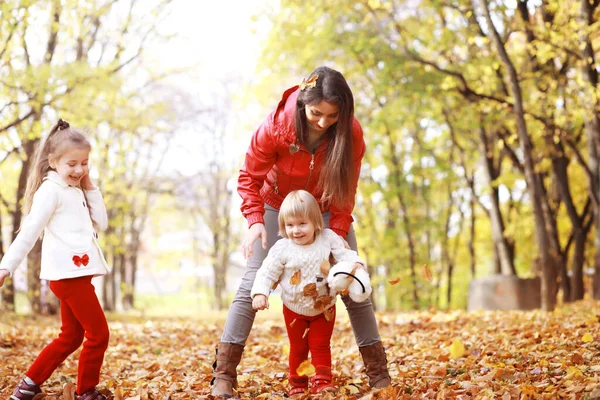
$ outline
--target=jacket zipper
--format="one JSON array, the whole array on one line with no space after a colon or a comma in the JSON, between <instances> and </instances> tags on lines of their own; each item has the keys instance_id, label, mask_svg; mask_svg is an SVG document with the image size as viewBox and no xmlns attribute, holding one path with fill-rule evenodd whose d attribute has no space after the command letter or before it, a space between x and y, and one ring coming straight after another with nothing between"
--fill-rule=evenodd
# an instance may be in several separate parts
<instances>
[{"instance_id":1,"label":"jacket zipper","mask_svg":"<svg viewBox=\"0 0 600 400\"><path fill-rule=\"evenodd\" d=\"M309 174L305 187L306 190L307 188L309 183L313 172L314 166L314 162L315 154L313 153L311 153L311 158L309 166Z\"/></svg>"}]
</instances>

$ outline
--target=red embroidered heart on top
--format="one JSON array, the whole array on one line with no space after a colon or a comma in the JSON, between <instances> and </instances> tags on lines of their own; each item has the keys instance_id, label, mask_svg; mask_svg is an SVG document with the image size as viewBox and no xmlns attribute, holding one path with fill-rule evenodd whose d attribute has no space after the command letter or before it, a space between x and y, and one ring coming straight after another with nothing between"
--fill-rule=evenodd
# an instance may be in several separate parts
<instances>
[{"instance_id":1,"label":"red embroidered heart on top","mask_svg":"<svg viewBox=\"0 0 600 400\"><path fill-rule=\"evenodd\" d=\"M89 262L89 256L86 254L85 253L82 257L76 256L78 255L73 256L72 260L77 267L79 267L83 264L86 267Z\"/></svg>"}]
</instances>

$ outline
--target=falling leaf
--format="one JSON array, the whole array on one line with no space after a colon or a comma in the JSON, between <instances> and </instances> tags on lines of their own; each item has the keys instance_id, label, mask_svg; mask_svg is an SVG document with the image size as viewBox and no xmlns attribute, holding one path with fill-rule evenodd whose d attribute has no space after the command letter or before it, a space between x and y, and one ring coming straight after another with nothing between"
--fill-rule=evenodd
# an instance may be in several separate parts
<instances>
[{"instance_id":1,"label":"falling leaf","mask_svg":"<svg viewBox=\"0 0 600 400\"><path fill-rule=\"evenodd\" d=\"M432 282L433 279L432 274L427 264L424 264L423 268L423 278L428 282Z\"/></svg>"},{"instance_id":2,"label":"falling leaf","mask_svg":"<svg viewBox=\"0 0 600 400\"><path fill-rule=\"evenodd\" d=\"M349 289L345 289L340 292L341 296L347 296L349 293Z\"/></svg>"},{"instance_id":3,"label":"falling leaf","mask_svg":"<svg viewBox=\"0 0 600 400\"><path fill-rule=\"evenodd\" d=\"M303 289L303 295L307 297L315 298L318 296L317 287L316 283L311 283L306 285L305 285Z\"/></svg>"},{"instance_id":4,"label":"falling leaf","mask_svg":"<svg viewBox=\"0 0 600 400\"><path fill-rule=\"evenodd\" d=\"M398 284L401 280L401 279L402 278L398 277L395 279L388 280L388 281L390 285L394 285Z\"/></svg>"},{"instance_id":5,"label":"falling leaf","mask_svg":"<svg viewBox=\"0 0 600 400\"><path fill-rule=\"evenodd\" d=\"M275 290L279 284L280 282L280 280L279 280L273 284L271 288L271 290Z\"/></svg>"},{"instance_id":6,"label":"falling leaf","mask_svg":"<svg viewBox=\"0 0 600 400\"><path fill-rule=\"evenodd\" d=\"M290 327L294 327L293 326L296 322L297 319L294 319L289 325Z\"/></svg>"},{"instance_id":7,"label":"falling leaf","mask_svg":"<svg viewBox=\"0 0 600 400\"><path fill-rule=\"evenodd\" d=\"M461 358L465 353L465 348L463 344L460 340L456 339L454 339L450 348L450 357L455 360Z\"/></svg>"},{"instance_id":8,"label":"falling leaf","mask_svg":"<svg viewBox=\"0 0 600 400\"><path fill-rule=\"evenodd\" d=\"M305 360L300 364L296 370L297 374L300 376L305 376L309 377L315 375L316 371L314 366L312 365L310 360Z\"/></svg>"},{"instance_id":9,"label":"falling leaf","mask_svg":"<svg viewBox=\"0 0 600 400\"><path fill-rule=\"evenodd\" d=\"M325 277L327 277L329 273L331 266L330 262L328 260L324 260L321 265L320 268L321 274Z\"/></svg>"},{"instance_id":10,"label":"falling leaf","mask_svg":"<svg viewBox=\"0 0 600 400\"><path fill-rule=\"evenodd\" d=\"M594 340L592 335L588 333L587 333L582 336L582 340L584 343L588 343L593 341Z\"/></svg>"},{"instance_id":11,"label":"falling leaf","mask_svg":"<svg viewBox=\"0 0 600 400\"><path fill-rule=\"evenodd\" d=\"M304 339L308 333L310 329L311 328L306 328L303 334L302 338Z\"/></svg>"},{"instance_id":12,"label":"falling leaf","mask_svg":"<svg viewBox=\"0 0 600 400\"><path fill-rule=\"evenodd\" d=\"M300 270L297 270L290 279L289 281L290 285L296 285L300 284L301 280L301 275Z\"/></svg>"},{"instance_id":13,"label":"falling leaf","mask_svg":"<svg viewBox=\"0 0 600 400\"><path fill-rule=\"evenodd\" d=\"M337 261L331 252L329 256L329 261L330 265L333 265L337 264Z\"/></svg>"},{"instance_id":14,"label":"falling leaf","mask_svg":"<svg viewBox=\"0 0 600 400\"><path fill-rule=\"evenodd\" d=\"M330 308L325 310L324 312L324 316L327 321L331 321L334 320L335 316L334 306Z\"/></svg>"}]
</instances>

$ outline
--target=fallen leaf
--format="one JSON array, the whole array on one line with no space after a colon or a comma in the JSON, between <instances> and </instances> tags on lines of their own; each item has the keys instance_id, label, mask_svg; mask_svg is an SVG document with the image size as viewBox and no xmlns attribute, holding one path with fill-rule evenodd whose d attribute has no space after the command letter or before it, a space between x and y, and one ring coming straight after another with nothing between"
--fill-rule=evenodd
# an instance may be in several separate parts
<instances>
[{"instance_id":1,"label":"fallen leaf","mask_svg":"<svg viewBox=\"0 0 600 400\"><path fill-rule=\"evenodd\" d=\"M300 364L296 370L297 374L300 376L305 376L309 377L315 375L316 371L314 366L312 365L310 360L305 360Z\"/></svg>"},{"instance_id":2,"label":"fallen leaf","mask_svg":"<svg viewBox=\"0 0 600 400\"><path fill-rule=\"evenodd\" d=\"M299 269L298 271L296 271L290 279L289 281L290 285L296 285L300 284L301 280L301 273Z\"/></svg>"},{"instance_id":3,"label":"fallen leaf","mask_svg":"<svg viewBox=\"0 0 600 400\"><path fill-rule=\"evenodd\" d=\"M588 333L587 333L582 336L582 340L584 343L588 343L593 341L594 340L592 335Z\"/></svg>"},{"instance_id":4,"label":"fallen leaf","mask_svg":"<svg viewBox=\"0 0 600 400\"><path fill-rule=\"evenodd\" d=\"M570 357L572 362L579 365L584 363L584 359L579 353L575 352Z\"/></svg>"},{"instance_id":5,"label":"fallen leaf","mask_svg":"<svg viewBox=\"0 0 600 400\"><path fill-rule=\"evenodd\" d=\"M454 339L450 347L450 357L455 360L462 357L465 353L465 348L463 344L460 340L456 339Z\"/></svg>"},{"instance_id":6,"label":"fallen leaf","mask_svg":"<svg viewBox=\"0 0 600 400\"><path fill-rule=\"evenodd\" d=\"M75 388L73 383L69 382L64 386L63 393L63 400L75 400Z\"/></svg>"}]
</instances>

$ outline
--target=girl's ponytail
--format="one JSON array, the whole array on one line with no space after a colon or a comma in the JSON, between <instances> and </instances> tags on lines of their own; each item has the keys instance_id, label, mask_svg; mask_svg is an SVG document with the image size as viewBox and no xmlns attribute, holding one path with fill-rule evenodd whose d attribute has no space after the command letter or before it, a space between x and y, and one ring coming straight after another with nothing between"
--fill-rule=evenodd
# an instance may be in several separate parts
<instances>
[{"instance_id":1,"label":"girl's ponytail","mask_svg":"<svg viewBox=\"0 0 600 400\"><path fill-rule=\"evenodd\" d=\"M33 162L30 166L31 170L28 176L26 188L24 196L23 207L24 214L29 214L33 200L33 196L40 186L43 180L50 168L48 157L52 153L55 146L57 132L70 128L69 123L61 119L59 119L55 125L51 129L47 137L39 143L37 148L34 153Z\"/></svg>"}]
</instances>

